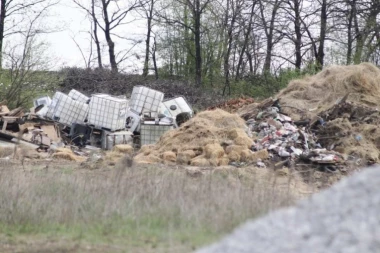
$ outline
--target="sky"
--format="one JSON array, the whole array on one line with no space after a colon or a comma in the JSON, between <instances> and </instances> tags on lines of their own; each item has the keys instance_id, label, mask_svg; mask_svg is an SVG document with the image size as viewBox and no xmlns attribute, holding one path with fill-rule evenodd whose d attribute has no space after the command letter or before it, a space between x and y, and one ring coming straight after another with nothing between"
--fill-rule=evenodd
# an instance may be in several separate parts
<instances>
[{"instance_id":1,"label":"sky","mask_svg":"<svg viewBox=\"0 0 380 253\"><path fill-rule=\"evenodd\" d=\"M83 58L81 53L73 39L73 37L87 58L89 54L90 42L90 37L88 33L90 29L90 23L86 17L84 11L75 6L76 5L69 0L61 0L61 3L50 10L52 15L47 22L51 22L55 23L61 27L60 31L46 35L44 39L50 44L49 49L49 54L53 56L57 61L57 67L72 66L84 67L85 66ZM142 63L144 48L144 38L145 28L143 20L137 20L130 24L125 25L115 32L125 37L137 39L142 42L130 51L137 53L130 57L122 66L126 72L140 71L142 67ZM114 37L117 51L130 49L132 43ZM103 63L108 64L107 46L103 44L104 50ZM100 37L105 41L101 33ZM103 31L99 30L99 34Z\"/></svg>"},{"instance_id":2,"label":"sky","mask_svg":"<svg viewBox=\"0 0 380 253\"><path fill-rule=\"evenodd\" d=\"M78 9L73 7L73 5L61 4L53 8L54 16L50 22L58 22L63 25L62 31L46 35L47 40L50 45L49 50L55 57L59 59L61 65L80 66L84 64L78 48L75 44L72 38L73 37L77 40L78 44L82 46L83 48L88 47L86 39L82 31L89 27L89 23L86 19L83 13Z\"/></svg>"}]
</instances>

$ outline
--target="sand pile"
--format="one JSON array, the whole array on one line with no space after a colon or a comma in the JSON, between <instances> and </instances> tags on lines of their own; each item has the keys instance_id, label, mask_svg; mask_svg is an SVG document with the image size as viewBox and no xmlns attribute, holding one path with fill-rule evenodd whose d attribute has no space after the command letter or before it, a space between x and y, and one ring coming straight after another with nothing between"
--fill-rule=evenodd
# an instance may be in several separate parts
<instances>
[{"instance_id":1,"label":"sand pile","mask_svg":"<svg viewBox=\"0 0 380 253\"><path fill-rule=\"evenodd\" d=\"M359 65L343 66L332 66L327 68L315 75L292 81L287 88L284 89L275 97L280 99L280 102L283 112L289 114L295 121L304 118L311 118L316 115L332 106L348 94L347 101L369 106L377 106L380 102L380 69L369 63L363 63Z\"/></svg>"},{"instance_id":2,"label":"sand pile","mask_svg":"<svg viewBox=\"0 0 380 253\"><path fill-rule=\"evenodd\" d=\"M226 165L232 162L253 162L259 159L264 159L268 158L268 153L266 150L258 152L252 152L250 149L254 141L248 136L245 121L235 114L231 114L219 109L211 111L205 111L198 114L193 118L183 124L180 128L169 131L163 135L155 145L151 145L143 146L138 154L135 158L135 162L140 163L156 163L177 164L199 166L217 166Z\"/></svg>"}]
</instances>

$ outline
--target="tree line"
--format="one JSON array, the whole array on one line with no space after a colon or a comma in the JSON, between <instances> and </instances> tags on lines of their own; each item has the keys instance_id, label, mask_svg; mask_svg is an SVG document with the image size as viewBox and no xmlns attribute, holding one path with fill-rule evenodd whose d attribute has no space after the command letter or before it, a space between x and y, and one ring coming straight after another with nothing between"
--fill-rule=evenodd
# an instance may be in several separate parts
<instances>
[{"instance_id":1,"label":"tree line","mask_svg":"<svg viewBox=\"0 0 380 253\"><path fill-rule=\"evenodd\" d=\"M102 68L102 53L99 49L99 26L108 46L109 65L113 71L118 71L118 65L115 56L116 47L112 39L112 30L123 23L124 19L133 12L140 14L140 18L146 20L146 47L142 74L147 75L151 69L158 76L160 71L170 75L194 78L196 85L200 86L206 82L211 84L214 79L225 82L227 88L231 81L236 81L247 76L265 73L278 73L281 69L290 68L298 70L311 65L318 70L327 64L355 64L365 61L379 62L380 28L377 21L380 10L380 0L203 0L134 0L124 1L124 9L120 9L120 0L91 0L90 5L85 5L85 1L72 0L79 6L84 9L92 20L92 36L97 49L98 68Z\"/></svg>"},{"instance_id":2,"label":"tree line","mask_svg":"<svg viewBox=\"0 0 380 253\"><path fill-rule=\"evenodd\" d=\"M380 57L380 26L378 20L380 9L380 0L122 0L68 0L80 10L89 21L88 33L91 41L90 52L88 56L81 50L87 68L108 68L113 72L119 72L124 61L128 60L136 45L144 41L141 74L146 77L153 72L156 78L167 76L176 76L192 80L198 87L213 86L223 84L223 94L230 94L231 84L257 76L276 75L285 69L290 69L296 72L309 67L316 71L328 64L357 64L363 61L369 61L378 64ZM0 67L4 56L3 43L5 38L15 33L23 34L32 38L45 30L40 28L27 33L28 22L12 17L28 13L34 8L34 13L40 13L58 2L50 0L1 0L0 23ZM145 22L144 36L138 41L127 37L122 39L129 40L130 48L124 49L115 41L122 36L119 32L134 22ZM15 20L21 21L16 25Z\"/></svg>"}]
</instances>

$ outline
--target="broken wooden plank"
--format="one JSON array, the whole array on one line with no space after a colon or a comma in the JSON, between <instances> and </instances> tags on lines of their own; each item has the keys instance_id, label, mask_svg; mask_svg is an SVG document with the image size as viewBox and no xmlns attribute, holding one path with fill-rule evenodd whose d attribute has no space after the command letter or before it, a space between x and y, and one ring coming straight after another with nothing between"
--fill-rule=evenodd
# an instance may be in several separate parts
<instances>
[{"instance_id":1,"label":"broken wooden plank","mask_svg":"<svg viewBox=\"0 0 380 253\"><path fill-rule=\"evenodd\" d=\"M21 116L23 108L21 107L19 107L14 109L7 114L10 116Z\"/></svg>"},{"instance_id":2,"label":"broken wooden plank","mask_svg":"<svg viewBox=\"0 0 380 253\"><path fill-rule=\"evenodd\" d=\"M4 121L3 123L2 132L5 132L6 130L6 126L7 128L8 121Z\"/></svg>"}]
</instances>

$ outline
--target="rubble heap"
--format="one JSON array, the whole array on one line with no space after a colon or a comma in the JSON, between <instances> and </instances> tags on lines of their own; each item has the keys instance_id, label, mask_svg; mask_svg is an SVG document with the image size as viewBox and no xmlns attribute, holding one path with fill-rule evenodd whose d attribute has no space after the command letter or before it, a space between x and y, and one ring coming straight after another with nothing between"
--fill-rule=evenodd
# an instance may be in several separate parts
<instances>
[{"instance_id":1,"label":"rubble heap","mask_svg":"<svg viewBox=\"0 0 380 253\"><path fill-rule=\"evenodd\" d=\"M87 96L73 89L67 94L57 91L51 100L49 96L41 97L33 101L34 107L28 112L21 107L10 111L6 105L6 101L0 102L0 141L5 141L3 145L13 145L17 143L25 144L38 151L44 151L55 152L53 158L59 158L81 162L94 152L98 152L101 150L112 150L118 145L128 144L128 147L137 148L141 145L155 143L158 138L165 132L180 125L193 115L193 110L184 97L177 97L172 99L164 100L164 93L142 86L135 86L129 99L124 96L115 97L108 94L94 94Z\"/></svg>"},{"instance_id":2,"label":"rubble heap","mask_svg":"<svg viewBox=\"0 0 380 253\"><path fill-rule=\"evenodd\" d=\"M255 150L267 149L272 155L272 161L300 169L314 165L323 171L341 171L379 162L380 152L380 132L377 127L380 122L380 117L378 105L380 101L380 86L378 82L380 75L380 70L372 64L363 63L355 66L333 66L325 69L316 75L293 81L273 99L264 100L260 104L254 103L238 110L238 114L245 119L256 139L254 146Z\"/></svg>"},{"instance_id":3,"label":"rubble heap","mask_svg":"<svg viewBox=\"0 0 380 253\"><path fill-rule=\"evenodd\" d=\"M318 142L316 135L308 128L309 121L294 121L288 116L280 112L280 108L278 100L272 100L268 107L261 110L258 114L247 121L250 130L253 135L254 141L252 148L253 151L267 150L270 154L271 159L267 161L267 165L271 164L275 167L286 166L294 168L298 162L313 164L317 165L323 170L334 171L341 166L345 159L339 152L328 150ZM269 104L268 100L263 103ZM259 108L263 108L262 104Z\"/></svg>"},{"instance_id":4,"label":"rubble heap","mask_svg":"<svg viewBox=\"0 0 380 253\"><path fill-rule=\"evenodd\" d=\"M139 163L152 163L163 162L167 164L178 164L198 166L216 166L227 165L233 162L256 162L268 158L268 152L264 150L257 152L250 151L254 140L248 134L248 129L244 120L235 114L231 114L219 109L212 111L205 111L198 114L187 122L183 124L180 128L169 131L163 135L155 145L143 146L139 154L135 157L135 161Z\"/></svg>"}]
</instances>

